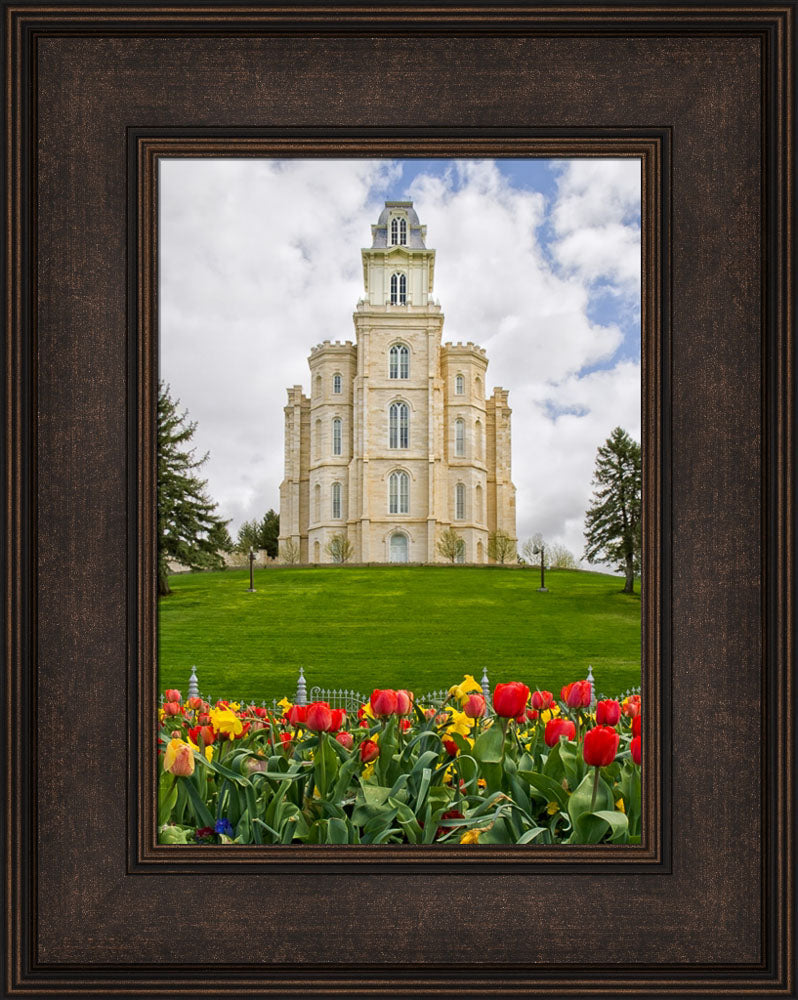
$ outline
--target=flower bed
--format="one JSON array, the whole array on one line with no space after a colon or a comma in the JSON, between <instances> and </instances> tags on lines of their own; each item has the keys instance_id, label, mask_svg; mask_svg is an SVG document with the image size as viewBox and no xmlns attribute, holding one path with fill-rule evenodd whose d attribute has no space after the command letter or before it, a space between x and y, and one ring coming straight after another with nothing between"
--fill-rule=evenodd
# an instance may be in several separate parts
<instances>
[{"instance_id":1,"label":"flower bed","mask_svg":"<svg viewBox=\"0 0 798 1000\"><path fill-rule=\"evenodd\" d=\"M559 699L518 682L497 685L490 706L470 675L451 689L443 707L422 706L406 691L376 690L353 718L321 701L304 706L281 702L282 716L263 708L219 701L212 707L198 697L183 702L179 691L169 690L160 709L158 818L160 843L306 844L529 844L640 843L641 810L640 698L636 694L622 701L607 699L591 707L591 684L583 680L563 686Z\"/></svg>"}]
</instances>

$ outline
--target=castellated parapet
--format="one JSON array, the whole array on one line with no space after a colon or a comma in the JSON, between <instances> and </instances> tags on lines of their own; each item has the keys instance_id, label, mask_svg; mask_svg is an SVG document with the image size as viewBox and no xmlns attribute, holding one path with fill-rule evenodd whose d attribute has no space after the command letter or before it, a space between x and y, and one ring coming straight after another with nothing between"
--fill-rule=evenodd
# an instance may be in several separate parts
<instances>
[{"instance_id":1,"label":"castellated parapet","mask_svg":"<svg viewBox=\"0 0 798 1000\"><path fill-rule=\"evenodd\" d=\"M280 534L281 553L289 539L295 542L302 561L329 562L328 544L333 534L345 534L352 546L352 561L442 561L438 546L443 532L452 526L462 540L461 562L487 563L489 533L503 529L515 540L515 489L511 480L510 455L511 432L507 390L499 387L486 399L485 378L488 362L486 350L474 342L442 343L443 312L432 296L436 252L426 247L426 234L410 202L388 202L372 230L372 247L362 250L365 297L358 302L354 313L355 341L325 340L309 352L310 396L305 396L300 385L290 388L285 409L286 473L281 489Z\"/></svg>"}]
</instances>

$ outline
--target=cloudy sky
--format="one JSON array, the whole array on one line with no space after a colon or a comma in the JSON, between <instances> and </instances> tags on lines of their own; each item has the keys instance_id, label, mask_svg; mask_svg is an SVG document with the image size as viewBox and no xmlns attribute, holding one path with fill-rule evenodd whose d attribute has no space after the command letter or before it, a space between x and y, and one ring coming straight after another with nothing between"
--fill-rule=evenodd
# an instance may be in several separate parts
<instances>
[{"instance_id":1,"label":"cloudy sky","mask_svg":"<svg viewBox=\"0 0 798 1000\"><path fill-rule=\"evenodd\" d=\"M519 544L536 532L582 556L584 512L589 502L596 449L619 424L640 440L640 165L638 160L172 160L161 161L160 375L197 424L196 450L211 454L203 473L234 538L239 524L279 506L279 486L283 473L283 412L287 387L299 383L309 392L308 352L320 340L354 339L352 312L363 292L360 250L371 243L370 230L386 199L411 199L427 232L427 246L437 250L434 295L445 313L444 340L473 340L488 351L487 392L499 384L510 391Z\"/></svg>"}]
</instances>

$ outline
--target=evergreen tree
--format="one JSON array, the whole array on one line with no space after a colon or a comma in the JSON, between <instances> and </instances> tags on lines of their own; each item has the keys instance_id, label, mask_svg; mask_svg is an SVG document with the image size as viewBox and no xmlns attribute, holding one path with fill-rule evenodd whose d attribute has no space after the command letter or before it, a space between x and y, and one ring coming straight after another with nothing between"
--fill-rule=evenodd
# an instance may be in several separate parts
<instances>
[{"instance_id":1,"label":"evergreen tree","mask_svg":"<svg viewBox=\"0 0 798 1000\"><path fill-rule=\"evenodd\" d=\"M180 412L178 404L171 399L169 387L161 384L159 388L157 418L157 473L158 569L158 595L171 594L168 578L168 562L174 560L193 569L223 569L224 563L221 552L230 550L232 546L227 527L228 522L217 517L215 504L206 494L206 482L195 473L207 460L207 454L198 460L190 443L197 425L187 419L187 412Z\"/></svg>"},{"instance_id":2,"label":"evergreen tree","mask_svg":"<svg viewBox=\"0 0 798 1000\"><path fill-rule=\"evenodd\" d=\"M235 548L238 552L247 553L251 550L257 551L262 547L260 541L260 524L255 520L242 523L238 530Z\"/></svg>"},{"instance_id":3,"label":"evergreen tree","mask_svg":"<svg viewBox=\"0 0 798 1000\"><path fill-rule=\"evenodd\" d=\"M642 474L641 447L622 428L616 427L605 443L598 448L593 479L594 495L586 516L584 533L586 540L585 557L590 563L599 562L615 563L619 571L625 573L624 593L633 593L635 570L639 570L641 546Z\"/></svg>"},{"instance_id":4,"label":"evergreen tree","mask_svg":"<svg viewBox=\"0 0 798 1000\"><path fill-rule=\"evenodd\" d=\"M259 527L259 540L260 548L264 549L269 557L276 558L278 552L279 522L279 515L271 508L265 515Z\"/></svg>"}]
</instances>

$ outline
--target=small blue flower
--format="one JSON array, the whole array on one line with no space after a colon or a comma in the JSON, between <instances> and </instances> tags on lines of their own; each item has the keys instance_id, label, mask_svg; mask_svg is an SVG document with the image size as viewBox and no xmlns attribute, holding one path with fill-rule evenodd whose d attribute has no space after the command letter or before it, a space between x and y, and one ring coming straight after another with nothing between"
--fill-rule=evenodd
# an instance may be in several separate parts
<instances>
[{"instance_id":1,"label":"small blue flower","mask_svg":"<svg viewBox=\"0 0 798 1000\"><path fill-rule=\"evenodd\" d=\"M233 830L232 826L227 818L221 818L215 822L215 832L218 834L222 834L231 837L233 836Z\"/></svg>"}]
</instances>

